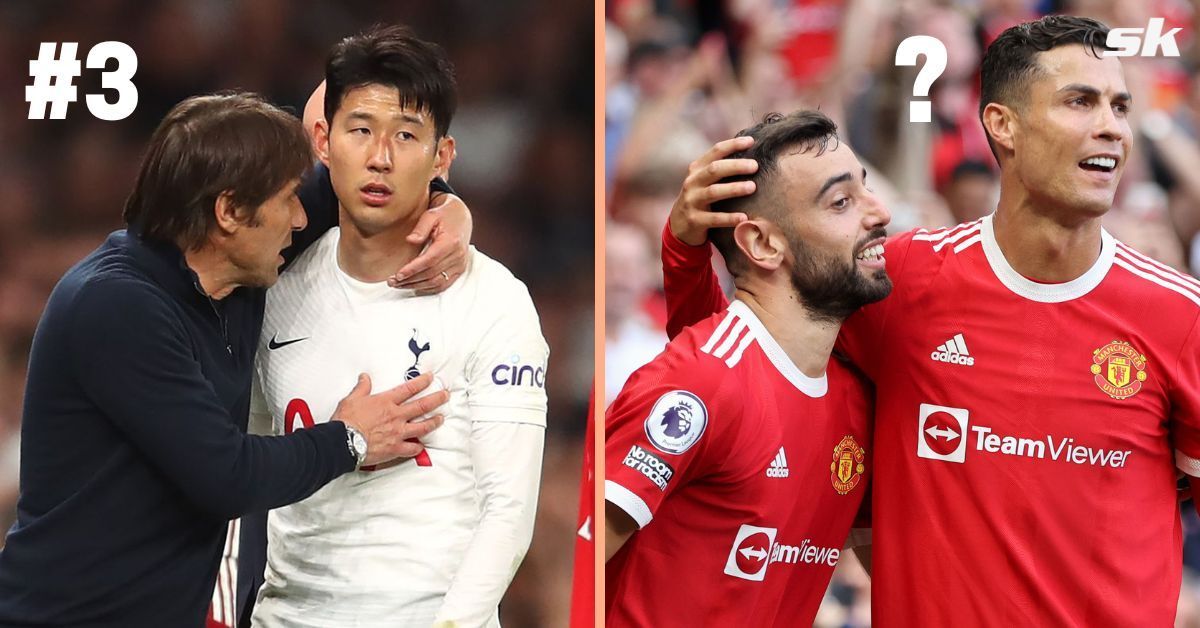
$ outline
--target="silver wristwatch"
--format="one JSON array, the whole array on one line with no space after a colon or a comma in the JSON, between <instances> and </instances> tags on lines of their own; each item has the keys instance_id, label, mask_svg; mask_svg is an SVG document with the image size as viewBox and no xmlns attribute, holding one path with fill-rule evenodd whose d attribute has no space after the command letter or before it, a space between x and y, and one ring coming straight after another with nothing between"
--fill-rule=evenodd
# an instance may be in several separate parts
<instances>
[{"instance_id":1,"label":"silver wristwatch","mask_svg":"<svg viewBox=\"0 0 1200 628\"><path fill-rule=\"evenodd\" d=\"M356 463L355 468L357 469L361 467L365 461L367 454L367 441L364 435L357 429L347 424L345 427L347 435L347 445L350 452L356 459Z\"/></svg>"}]
</instances>

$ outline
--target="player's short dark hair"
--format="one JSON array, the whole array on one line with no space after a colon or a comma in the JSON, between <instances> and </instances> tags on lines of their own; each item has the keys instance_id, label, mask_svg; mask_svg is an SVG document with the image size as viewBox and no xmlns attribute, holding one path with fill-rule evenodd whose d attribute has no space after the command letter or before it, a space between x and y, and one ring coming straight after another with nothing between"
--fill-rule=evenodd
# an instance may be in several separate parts
<instances>
[{"instance_id":1,"label":"player's short dark hair","mask_svg":"<svg viewBox=\"0 0 1200 628\"><path fill-rule=\"evenodd\" d=\"M779 178L779 160L788 154L805 153L814 149L819 156L828 149L831 141L835 147L840 141L835 123L827 116L816 110L799 110L788 114L768 113L760 123L739 132L736 136L751 136L755 141L751 148L731 155L728 159L753 159L759 164L756 173L725 178L720 182L755 181L756 189L753 194L719 201L711 206L714 211L730 213L741 212L752 218L765 218L777 223L787 215L786 202L780 193ZM732 228L721 228L710 231L710 239L724 258L727 267L733 275L741 271L743 260L734 240Z\"/></svg>"},{"instance_id":2,"label":"player's short dark hair","mask_svg":"<svg viewBox=\"0 0 1200 628\"><path fill-rule=\"evenodd\" d=\"M175 244L185 251L201 246L216 222L214 207L219 195L228 191L235 206L248 210L247 219L253 225L259 206L309 170L314 160L310 143L299 119L255 94L244 92L227 92L188 98L171 109L152 135L132 192L125 203L124 218L131 230L145 238Z\"/></svg>"},{"instance_id":3,"label":"player's short dark hair","mask_svg":"<svg viewBox=\"0 0 1200 628\"><path fill-rule=\"evenodd\" d=\"M440 46L420 39L408 28L396 25L384 26L378 25L364 32L344 39L335 46L327 59L325 77L324 115L327 122L331 123L347 92L356 88L374 84L394 87L398 90L401 106L427 111L433 119L437 139L446 135L457 106L456 82L453 67Z\"/></svg>"},{"instance_id":4,"label":"player's short dark hair","mask_svg":"<svg viewBox=\"0 0 1200 628\"><path fill-rule=\"evenodd\" d=\"M1042 69L1036 58L1036 54L1067 45L1080 44L1089 49L1090 53L1099 58L1103 50L1114 50L1106 44L1109 28L1099 21L1085 17L1058 15L1050 15L1034 21L1024 23L1008 28L988 47L983 57L980 76L981 84L979 115L982 124L984 108L991 102L1013 107L1023 104L1027 98L1029 82L1041 75ZM988 140L994 156L999 157L989 135Z\"/></svg>"}]
</instances>

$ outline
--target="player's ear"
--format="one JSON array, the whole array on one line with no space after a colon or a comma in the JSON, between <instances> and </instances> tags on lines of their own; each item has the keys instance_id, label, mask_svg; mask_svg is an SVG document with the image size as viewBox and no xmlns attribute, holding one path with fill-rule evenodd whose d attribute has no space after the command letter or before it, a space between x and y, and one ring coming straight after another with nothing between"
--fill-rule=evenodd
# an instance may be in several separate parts
<instances>
[{"instance_id":1,"label":"player's ear","mask_svg":"<svg viewBox=\"0 0 1200 628\"><path fill-rule=\"evenodd\" d=\"M734 227L734 241L751 266L770 271L778 269L783 262L787 248L786 239L777 227L771 222L760 219L751 219L743 222Z\"/></svg>"},{"instance_id":2,"label":"player's ear","mask_svg":"<svg viewBox=\"0 0 1200 628\"><path fill-rule=\"evenodd\" d=\"M994 102L986 105L983 111L982 120L985 131L994 143L1009 151L1013 150L1013 139L1017 122L1015 110L1007 106Z\"/></svg>"},{"instance_id":3,"label":"player's ear","mask_svg":"<svg viewBox=\"0 0 1200 628\"><path fill-rule=\"evenodd\" d=\"M302 122L305 132L311 139L315 139L315 127L317 120L324 120L324 100L326 84L324 80L321 81L310 97L305 106L302 116Z\"/></svg>"},{"instance_id":4,"label":"player's ear","mask_svg":"<svg viewBox=\"0 0 1200 628\"><path fill-rule=\"evenodd\" d=\"M450 167L457 154L455 141L452 136L446 135L438 140L435 157L433 178L440 177L448 181Z\"/></svg>"},{"instance_id":5,"label":"player's ear","mask_svg":"<svg viewBox=\"0 0 1200 628\"><path fill-rule=\"evenodd\" d=\"M216 228L219 233L228 236L234 233L246 223L245 216L245 211L234 202L232 190L224 190L217 198L213 207Z\"/></svg>"},{"instance_id":6,"label":"player's ear","mask_svg":"<svg viewBox=\"0 0 1200 628\"><path fill-rule=\"evenodd\" d=\"M315 121L314 125L313 144L314 150L318 158L324 165L329 166L329 123L323 118Z\"/></svg>"}]
</instances>

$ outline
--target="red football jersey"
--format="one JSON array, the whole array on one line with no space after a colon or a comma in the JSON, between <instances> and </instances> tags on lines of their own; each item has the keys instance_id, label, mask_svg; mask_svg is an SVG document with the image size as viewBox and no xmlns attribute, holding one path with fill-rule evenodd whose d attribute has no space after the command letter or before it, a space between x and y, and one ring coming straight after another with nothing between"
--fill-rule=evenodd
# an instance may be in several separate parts
<instances>
[{"instance_id":1,"label":"red football jersey","mask_svg":"<svg viewBox=\"0 0 1200 628\"><path fill-rule=\"evenodd\" d=\"M596 563L594 535L595 485L594 444L595 422L594 418L595 384L589 397L583 460L580 482L580 492L575 543L569 626L573 628L591 628L595 621L595 573Z\"/></svg>"},{"instance_id":2,"label":"red football jersey","mask_svg":"<svg viewBox=\"0 0 1200 628\"><path fill-rule=\"evenodd\" d=\"M1104 233L1098 262L1080 278L1063 284L1038 284L1017 274L1001 254L988 218L949 229L905 234L886 244L887 271L896 285L891 296L848 319L838 345L876 384L873 585L873 618L879 626L998 625L1170 625L1174 618L1181 575L1181 526L1175 494L1175 467L1200 476L1200 283L1139 254ZM707 264L707 252L687 248L668 236L668 282L678 281L690 304L672 313L674 325L720 303L711 292L712 274L695 279L695 268Z\"/></svg>"},{"instance_id":3,"label":"red football jersey","mask_svg":"<svg viewBox=\"0 0 1200 628\"><path fill-rule=\"evenodd\" d=\"M788 358L749 307L736 301L727 310L684 331L653 361L635 372L606 414L606 499L629 513L641 528L605 566L608 626L797 626L812 622L866 490L870 469L869 393L862 377L834 359L821 378L806 377Z\"/></svg>"}]
</instances>

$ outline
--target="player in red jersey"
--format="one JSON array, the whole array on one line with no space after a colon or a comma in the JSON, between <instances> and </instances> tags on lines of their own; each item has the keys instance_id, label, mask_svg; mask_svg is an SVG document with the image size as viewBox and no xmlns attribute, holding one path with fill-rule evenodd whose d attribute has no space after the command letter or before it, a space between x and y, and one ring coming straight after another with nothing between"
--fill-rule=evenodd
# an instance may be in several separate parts
<instances>
[{"instance_id":1,"label":"player in red jersey","mask_svg":"<svg viewBox=\"0 0 1200 628\"><path fill-rule=\"evenodd\" d=\"M726 310L685 330L653 361L633 374L609 410L606 421L606 605L608 626L790 626L811 624L863 498L870 470L870 397L864 380L847 365L829 359L840 323L853 311L886 295L891 288L880 258L889 213L865 186L865 171L849 147L839 143L833 122L819 112L800 112L784 117L775 113L750 130L759 170L752 178L759 193L730 203L751 218L717 243L736 280L735 300ZM695 164L683 190L700 190L738 168L711 167L704 158ZM729 144L749 145L743 137Z\"/></svg>"},{"instance_id":2,"label":"player in red jersey","mask_svg":"<svg viewBox=\"0 0 1200 628\"><path fill-rule=\"evenodd\" d=\"M1200 476L1200 282L1154 262L1114 239L1100 227L1131 149L1130 103L1119 58L1102 56L1109 29L1091 19L1057 16L1012 28L993 43L983 61L981 118L1001 167L1002 190L996 213L950 229L905 233L886 244L887 271L896 285L891 297L854 315L843 327L839 345L876 384L872 615L877 626L1016 625L1093 626L1170 625L1174 619L1181 578L1181 527L1175 489L1176 468ZM708 266L707 248L685 246L702 243L709 218L696 203L676 206L671 226L683 243L666 234L664 254L673 327L708 315L725 303Z\"/></svg>"}]
</instances>

